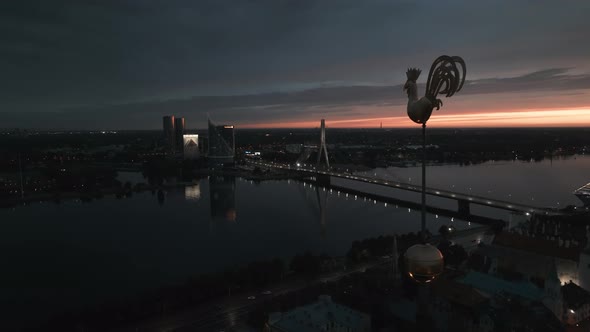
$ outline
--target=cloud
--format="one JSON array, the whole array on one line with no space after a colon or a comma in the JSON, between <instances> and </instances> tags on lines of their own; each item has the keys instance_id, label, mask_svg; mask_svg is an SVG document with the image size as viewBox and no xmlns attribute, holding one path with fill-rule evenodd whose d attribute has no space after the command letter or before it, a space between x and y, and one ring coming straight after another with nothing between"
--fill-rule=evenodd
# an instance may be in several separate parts
<instances>
[{"instance_id":1,"label":"cloud","mask_svg":"<svg viewBox=\"0 0 590 332\"><path fill-rule=\"evenodd\" d=\"M391 0L169 0L88 0L24 0L0 2L0 110L13 113L9 126L31 126L36 118L48 119L54 126L65 122L53 119L58 109L72 115L72 126L83 126L97 119L92 110L105 112L104 124L114 128L120 124L107 115L117 108L119 117L136 121L139 114L183 112L187 114L214 112L245 121L250 113L257 122L256 116L295 115L316 112L310 105L317 103L327 112L336 112L338 105L362 105L380 102L389 105L403 105L403 98L391 98L406 67L427 65L439 54L461 55L467 61L469 77L474 80L490 77L503 77L503 81L478 82L478 86L465 86L465 93L486 93L488 83L498 90L520 89L524 83L508 79L546 68L575 68L581 76L575 79L571 73L541 73L567 87L585 85L590 47L585 32L590 30L590 2L518 1L501 0L488 3L479 1ZM323 82L339 82L340 86L322 89ZM261 105L276 105L265 109L244 110ZM537 80L538 87L554 88Z\"/></svg>"},{"instance_id":2,"label":"cloud","mask_svg":"<svg viewBox=\"0 0 590 332\"><path fill-rule=\"evenodd\" d=\"M259 123L275 123L301 121L313 121L322 117L338 120L353 121L357 118L378 117L395 112L404 116L407 97L402 90L402 83L394 86L345 86L323 87L297 91L224 96L205 96L161 101L63 108L56 112L37 112L31 114L31 121L38 121L42 123L58 123L60 128L72 128L78 122L85 128L110 128L114 129L133 128L158 128L161 116L167 114L186 117L189 127L204 127L208 116L215 120L242 125L255 125ZM499 78L487 78L467 81L463 89L444 105L451 104L455 113L476 110L491 112L493 106L498 110L568 106L575 108L576 104L567 104L566 100L573 100L585 106L590 106L590 75L571 75L568 68L553 68L513 77ZM18 115L12 114L4 119L9 123L18 119ZM424 84L419 84L419 93L424 94ZM443 111L448 112L449 106L443 107ZM420 81L427 79L423 76Z\"/></svg>"}]
</instances>

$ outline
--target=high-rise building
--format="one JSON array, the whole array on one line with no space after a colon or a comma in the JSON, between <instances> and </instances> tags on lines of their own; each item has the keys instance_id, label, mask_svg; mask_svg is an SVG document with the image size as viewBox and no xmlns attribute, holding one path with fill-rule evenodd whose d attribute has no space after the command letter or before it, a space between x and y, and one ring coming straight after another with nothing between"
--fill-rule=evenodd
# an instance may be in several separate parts
<instances>
[{"instance_id":1,"label":"high-rise building","mask_svg":"<svg viewBox=\"0 0 590 332\"><path fill-rule=\"evenodd\" d=\"M216 166L234 163L235 146L234 125L222 125L216 126L209 120L209 147L208 152L210 164Z\"/></svg>"},{"instance_id":2,"label":"high-rise building","mask_svg":"<svg viewBox=\"0 0 590 332\"><path fill-rule=\"evenodd\" d=\"M175 119L173 115L171 116L164 116L163 119L163 127L164 139L165 145L168 151L169 152L173 152L175 149Z\"/></svg>"},{"instance_id":3,"label":"high-rise building","mask_svg":"<svg viewBox=\"0 0 590 332\"><path fill-rule=\"evenodd\" d=\"M183 136L183 153L184 159L193 160L198 159L199 157L199 135L197 134L186 134L184 135Z\"/></svg>"},{"instance_id":4,"label":"high-rise building","mask_svg":"<svg viewBox=\"0 0 590 332\"><path fill-rule=\"evenodd\" d=\"M199 136L199 151L201 156L208 156L208 148L209 146L208 141L209 143L208 137L201 135L203 136Z\"/></svg>"},{"instance_id":5,"label":"high-rise building","mask_svg":"<svg viewBox=\"0 0 590 332\"><path fill-rule=\"evenodd\" d=\"M183 147L184 139L183 137L185 128L185 122L183 117L180 117L175 119L174 123L175 123L174 127L175 133L175 144L176 150L177 152L181 152L183 151Z\"/></svg>"}]
</instances>

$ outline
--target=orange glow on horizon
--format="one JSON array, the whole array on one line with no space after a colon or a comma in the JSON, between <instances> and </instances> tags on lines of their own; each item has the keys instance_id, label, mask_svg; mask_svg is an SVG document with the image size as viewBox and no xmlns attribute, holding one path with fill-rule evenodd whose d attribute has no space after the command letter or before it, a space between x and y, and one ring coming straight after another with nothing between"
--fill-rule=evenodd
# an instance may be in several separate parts
<instances>
[{"instance_id":1,"label":"orange glow on horizon","mask_svg":"<svg viewBox=\"0 0 590 332\"><path fill-rule=\"evenodd\" d=\"M548 110L538 109L511 111L447 114L435 110L428 123L432 127L444 128L453 127L463 128L486 127L590 127L590 107L582 108L554 109ZM330 120L328 116L324 117L328 126L335 128L378 128L382 122L384 128L408 128L418 126L405 115L405 109L403 116L387 117L379 117ZM318 128L321 117L316 115L317 120L311 121L296 121L241 125L242 128Z\"/></svg>"}]
</instances>

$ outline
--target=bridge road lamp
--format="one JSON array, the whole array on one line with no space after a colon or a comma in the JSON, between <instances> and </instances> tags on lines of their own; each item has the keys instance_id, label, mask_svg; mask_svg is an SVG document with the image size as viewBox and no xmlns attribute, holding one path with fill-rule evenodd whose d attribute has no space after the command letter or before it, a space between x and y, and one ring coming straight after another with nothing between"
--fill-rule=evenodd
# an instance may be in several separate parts
<instances>
[{"instance_id":1,"label":"bridge road lamp","mask_svg":"<svg viewBox=\"0 0 590 332\"><path fill-rule=\"evenodd\" d=\"M433 63L430 69L426 85L426 95L419 100L416 82L422 70L415 68L409 68L406 73L407 79L403 89L407 91L408 98L407 113L411 120L422 125L422 182L421 203L422 207L421 214L421 242L407 249L404 257L409 276L419 284L419 291L417 305L417 323L424 323L428 318L427 306L428 297L426 285L434 280L443 270L443 255L438 249L427 242L426 231L426 124L431 115L434 108L438 110L443 104L441 100L437 98L438 94L443 94L448 97L461 90L465 80L466 68L464 61L461 57L444 55L437 58Z\"/></svg>"}]
</instances>

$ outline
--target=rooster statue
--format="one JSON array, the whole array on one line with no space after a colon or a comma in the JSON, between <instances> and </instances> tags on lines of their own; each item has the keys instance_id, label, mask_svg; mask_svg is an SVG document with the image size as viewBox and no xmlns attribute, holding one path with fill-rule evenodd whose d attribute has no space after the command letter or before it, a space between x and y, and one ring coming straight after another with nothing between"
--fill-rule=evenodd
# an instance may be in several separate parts
<instances>
[{"instance_id":1,"label":"rooster statue","mask_svg":"<svg viewBox=\"0 0 590 332\"><path fill-rule=\"evenodd\" d=\"M407 113L411 120L417 123L425 125L435 107L438 111L443 104L441 100L436 98L440 94L445 94L447 98L453 96L456 92L460 91L465 81L466 69L464 60L460 57L442 55L435 60L431 67L426 84L426 95L418 100L417 82L416 82L422 70L415 68L409 68L406 73L407 79L403 89L407 91L408 99Z\"/></svg>"}]
</instances>

